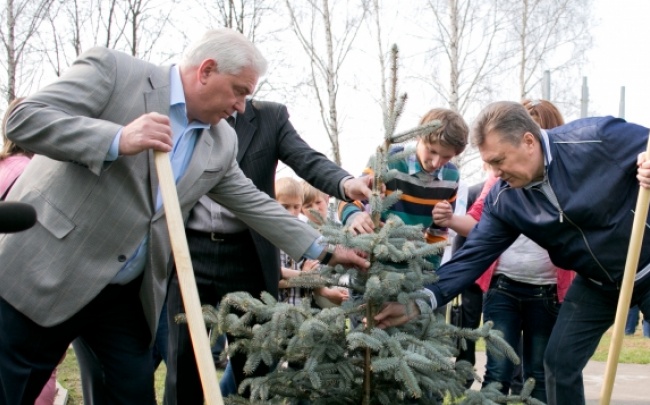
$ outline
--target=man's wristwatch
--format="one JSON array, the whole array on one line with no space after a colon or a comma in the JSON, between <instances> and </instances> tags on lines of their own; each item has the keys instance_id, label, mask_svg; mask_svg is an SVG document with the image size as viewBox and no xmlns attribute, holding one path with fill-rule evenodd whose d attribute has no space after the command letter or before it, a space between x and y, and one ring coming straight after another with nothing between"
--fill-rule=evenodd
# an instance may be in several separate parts
<instances>
[{"instance_id":1,"label":"man's wristwatch","mask_svg":"<svg viewBox=\"0 0 650 405\"><path fill-rule=\"evenodd\" d=\"M328 244L323 250L317 259L320 263L326 265L329 263L333 256L335 249L335 245Z\"/></svg>"}]
</instances>

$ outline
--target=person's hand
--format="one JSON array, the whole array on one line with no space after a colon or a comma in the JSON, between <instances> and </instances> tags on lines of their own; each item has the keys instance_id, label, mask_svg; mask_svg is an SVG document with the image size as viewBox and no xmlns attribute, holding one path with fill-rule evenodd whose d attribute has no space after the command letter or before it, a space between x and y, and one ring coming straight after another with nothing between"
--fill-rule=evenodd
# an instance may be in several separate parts
<instances>
[{"instance_id":1,"label":"person's hand","mask_svg":"<svg viewBox=\"0 0 650 405\"><path fill-rule=\"evenodd\" d=\"M349 299L349 290L346 288L340 287L336 287L338 288L335 288L337 298L340 298L340 300L339 304Z\"/></svg>"},{"instance_id":2,"label":"person's hand","mask_svg":"<svg viewBox=\"0 0 650 405\"><path fill-rule=\"evenodd\" d=\"M302 271L308 272L317 270L319 268L320 264L321 263L317 260L311 259L306 259L303 263L302 267Z\"/></svg>"},{"instance_id":3,"label":"person's hand","mask_svg":"<svg viewBox=\"0 0 650 405\"><path fill-rule=\"evenodd\" d=\"M281 271L282 279L283 279L287 280L292 278L297 277L301 274L301 270L290 269L292 268L281 267Z\"/></svg>"},{"instance_id":4,"label":"person's hand","mask_svg":"<svg viewBox=\"0 0 650 405\"><path fill-rule=\"evenodd\" d=\"M123 128L119 143L119 155L133 155L149 149L164 152L171 152L173 145L173 134L169 117L155 112L151 112L143 115L134 120Z\"/></svg>"},{"instance_id":5,"label":"person's hand","mask_svg":"<svg viewBox=\"0 0 650 405\"><path fill-rule=\"evenodd\" d=\"M350 220L348 227L352 232L355 235L372 233L374 229L374 224L370 215L366 212L360 212L354 214Z\"/></svg>"},{"instance_id":6,"label":"person's hand","mask_svg":"<svg viewBox=\"0 0 650 405\"><path fill-rule=\"evenodd\" d=\"M414 301L409 301L409 310L407 313L407 307L401 303L395 302L390 302L386 303L379 313L374 318L375 326L381 329L384 329L388 327L399 326L406 323L420 315L420 311Z\"/></svg>"},{"instance_id":7,"label":"person's hand","mask_svg":"<svg viewBox=\"0 0 650 405\"><path fill-rule=\"evenodd\" d=\"M340 264L349 267L353 267L364 270L370 268L370 263L367 259L367 255L361 252L346 248L340 245L336 245L332 257L328 263L325 264L332 266Z\"/></svg>"},{"instance_id":8,"label":"person's hand","mask_svg":"<svg viewBox=\"0 0 650 405\"><path fill-rule=\"evenodd\" d=\"M638 165L637 174L637 178L641 187L646 188L650 188L650 159L646 156L646 152L643 152L638 155L637 160L637 167Z\"/></svg>"},{"instance_id":9,"label":"person's hand","mask_svg":"<svg viewBox=\"0 0 650 405\"><path fill-rule=\"evenodd\" d=\"M361 176L363 177L347 179L343 184L344 193L349 199L354 200L365 200L370 198L372 192L370 188L372 184L372 176Z\"/></svg>"},{"instance_id":10,"label":"person's hand","mask_svg":"<svg viewBox=\"0 0 650 405\"><path fill-rule=\"evenodd\" d=\"M452 205L447 201L442 201L434 205L432 212L432 218L434 222L437 226L444 227L450 227L450 223L453 219L454 211Z\"/></svg>"},{"instance_id":11,"label":"person's hand","mask_svg":"<svg viewBox=\"0 0 650 405\"><path fill-rule=\"evenodd\" d=\"M327 287L323 287L314 290L314 293L319 295L327 299L336 305L340 305L344 301L346 301L349 297L348 289L336 287L332 288Z\"/></svg>"}]
</instances>

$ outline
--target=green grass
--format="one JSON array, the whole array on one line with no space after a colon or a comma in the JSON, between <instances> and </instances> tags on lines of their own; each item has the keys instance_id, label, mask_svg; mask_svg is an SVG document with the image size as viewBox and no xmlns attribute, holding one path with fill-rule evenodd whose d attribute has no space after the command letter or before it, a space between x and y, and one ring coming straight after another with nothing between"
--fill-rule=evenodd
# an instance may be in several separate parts
<instances>
[{"instance_id":1,"label":"green grass","mask_svg":"<svg viewBox=\"0 0 650 405\"><path fill-rule=\"evenodd\" d=\"M619 358L619 363L638 364L650 364L650 339L642 336L641 332L639 331L633 336L626 336L624 337ZM592 360L597 361L607 361L611 339L611 331L608 331L601 340Z\"/></svg>"},{"instance_id":2,"label":"green grass","mask_svg":"<svg viewBox=\"0 0 650 405\"><path fill-rule=\"evenodd\" d=\"M650 339L642 336L640 330L633 336L624 336L619 362L619 363L630 364L650 364ZM612 335L611 330L603 336L595 353L590 360L606 362ZM485 345L483 340L477 342L476 351L485 351Z\"/></svg>"}]
</instances>

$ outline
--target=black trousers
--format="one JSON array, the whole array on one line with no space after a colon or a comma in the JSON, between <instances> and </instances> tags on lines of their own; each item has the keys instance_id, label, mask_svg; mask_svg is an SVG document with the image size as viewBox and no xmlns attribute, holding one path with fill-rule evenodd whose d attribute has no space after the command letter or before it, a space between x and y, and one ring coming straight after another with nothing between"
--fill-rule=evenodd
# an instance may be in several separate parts
<instances>
[{"instance_id":1,"label":"black trousers","mask_svg":"<svg viewBox=\"0 0 650 405\"><path fill-rule=\"evenodd\" d=\"M0 405L33 405L46 382L73 340L81 336L97 356L102 365L106 384L112 388L106 395L106 404L128 404L139 405L152 403L154 397L152 360L149 345L151 337L139 297L141 277L126 285L109 285L93 300L75 315L61 324L51 327L43 327L37 324L0 298Z\"/></svg>"},{"instance_id":2,"label":"black trousers","mask_svg":"<svg viewBox=\"0 0 650 405\"><path fill-rule=\"evenodd\" d=\"M461 317L460 326L463 328L468 328L475 329L479 327L481 321L483 301L483 293L481 289L477 284L474 283L462 292ZM471 340L467 340L467 350L463 350L461 349L456 359L467 361L473 365L476 363L475 352L475 342Z\"/></svg>"},{"instance_id":3,"label":"black trousers","mask_svg":"<svg viewBox=\"0 0 650 405\"><path fill-rule=\"evenodd\" d=\"M79 368L83 397L84 405L106 405L109 392L112 388L106 384L103 368L100 360L83 337L79 337L72 342L72 344ZM152 365L154 373L165 356L166 359L167 339L168 331L166 327L167 323L167 318L166 307L163 307L161 317L152 352ZM164 340L164 347L158 347L163 344L159 343ZM154 397L153 405L158 404Z\"/></svg>"},{"instance_id":4,"label":"black trousers","mask_svg":"<svg viewBox=\"0 0 650 405\"><path fill-rule=\"evenodd\" d=\"M83 399L84 405L105 405L106 392L109 390L105 385L104 376L100 361L83 338L77 338L72 343L79 368L80 376L82 387Z\"/></svg>"},{"instance_id":5,"label":"black trousers","mask_svg":"<svg viewBox=\"0 0 650 405\"><path fill-rule=\"evenodd\" d=\"M202 305L208 304L216 306L228 292L245 291L258 298L265 287L260 261L249 231L231 235L218 235L187 230L187 238L200 300ZM167 370L164 401L165 405L202 405L204 398L187 324L177 324L174 319L175 315L184 312L177 275L175 271L170 281L167 301L169 326L169 334ZM246 359L245 355L236 355L230 359L238 385L245 377L243 370ZM262 364L255 375L265 375L268 371ZM228 336L229 342L234 338Z\"/></svg>"}]
</instances>

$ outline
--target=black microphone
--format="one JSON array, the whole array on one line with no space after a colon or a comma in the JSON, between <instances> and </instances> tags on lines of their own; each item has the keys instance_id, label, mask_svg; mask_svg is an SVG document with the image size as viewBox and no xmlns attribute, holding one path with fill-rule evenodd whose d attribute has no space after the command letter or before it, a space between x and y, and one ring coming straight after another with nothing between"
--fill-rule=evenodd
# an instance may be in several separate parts
<instances>
[{"instance_id":1,"label":"black microphone","mask_svg":"<svg viewBox=\"0 0 650 405\"><path fill-rule=\"evenodd\" d=\"M35 209L29 204L14 202L0 202L0 233L12 233L22 231L31 228L36 222L37 215Z\"/></svg>"}]
</instances>

